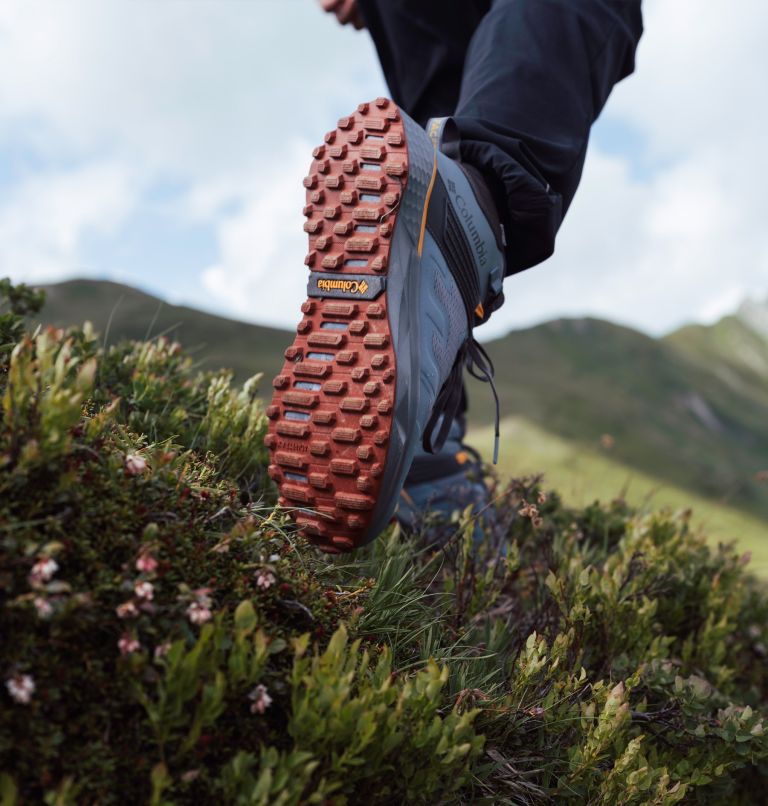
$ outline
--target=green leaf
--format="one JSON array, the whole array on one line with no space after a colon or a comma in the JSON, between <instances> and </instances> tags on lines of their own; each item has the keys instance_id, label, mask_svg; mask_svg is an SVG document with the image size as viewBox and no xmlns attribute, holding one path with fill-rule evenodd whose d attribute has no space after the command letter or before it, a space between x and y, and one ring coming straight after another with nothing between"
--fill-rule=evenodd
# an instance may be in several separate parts
<instances>
[{"instance_id":1,"label":"green leaf","mask_svg":"<svg viewBox=\"0 0 768 806\"><path fill-rule=\"evenodd\" d=\"M5 773L0 773L0 806L13 806L16 804L17 800L18 791L15 783L9 774Z\"/></svg>"},{"instance_id":2,"label":"green leaf","mask_svg":"<svg viewBox=\"0 0 768 806\"><path fill-rule=\"evenodd\" d=\"M150 800L151 806L160 806L162 803L162 797L163 791L171 785L172 781L169 775L166 765L161 762L154 766L151 772L151 793Z\"/></svg>"},{"instance_id":3,"label":"green leaf","mask_svg":"<svg viewBox=\"0 0 768 806\"><path fill-rule=\"evenodd\" d=\"M258 621L257 615L254 606L250 600L244 600L238 606L235 611L234 620L236 629L239 634L245 636L250 634L256 628Z\"/></svg>"}]
</instances>

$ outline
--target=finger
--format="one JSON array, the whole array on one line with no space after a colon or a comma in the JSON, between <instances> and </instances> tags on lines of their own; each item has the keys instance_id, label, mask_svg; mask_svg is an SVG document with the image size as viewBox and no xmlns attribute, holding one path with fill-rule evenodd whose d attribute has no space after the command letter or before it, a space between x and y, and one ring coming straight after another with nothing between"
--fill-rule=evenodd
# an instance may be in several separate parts
<instances>
[{"instance_id":1,"label":"finger","mask_svg":"<svg viewBox=\"0 0 768 806\"><path fill-rule=\"evenodd\" d=\"M329 12L334 11L335 7L338 6L341 0L319 0L320 4L324 11Z\"/></svg>"},{"instance_id":2,"label":"finger","mask_svg":"<svg viewBox=\"0 0 768 806\"><path fill-rule=\"evenodd\" d=\"M342 25L346 25L352 21L354 15L357 11L357 5L356 0L342 0L336 10L336 14L339 21Z\"/></svg>"}]
</instances>

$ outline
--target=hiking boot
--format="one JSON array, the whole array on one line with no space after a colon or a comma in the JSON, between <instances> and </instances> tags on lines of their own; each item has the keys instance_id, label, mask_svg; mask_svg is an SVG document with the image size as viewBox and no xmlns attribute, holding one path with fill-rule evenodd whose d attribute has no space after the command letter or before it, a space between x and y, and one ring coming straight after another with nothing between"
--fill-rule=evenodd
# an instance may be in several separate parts
<instances>
[{"instance_id":1,"label":"hiking boot","mask_svg":"<svg viewBox=\"0 0 768 806\"><path fill-rule=\"evenodd\" d=\"M388 99L380 98L342 119L313 152L313 161L306 179L305 231L309 234L308 292L293 344L286 350L283 370L274 380L274 397L266 412L271 422L265 442L271 453L270 475L279 486L280 500L313 543L330 552L348 551L373 540L390 522L416 449L438 450L445 441L461 397L462 367L492 384L492 365L471 333L500 304L503 273L502 231L489 193L479 173L459 163L456 130L449 118L429 122L429 135Z\"/></svg>"}]
</instances>

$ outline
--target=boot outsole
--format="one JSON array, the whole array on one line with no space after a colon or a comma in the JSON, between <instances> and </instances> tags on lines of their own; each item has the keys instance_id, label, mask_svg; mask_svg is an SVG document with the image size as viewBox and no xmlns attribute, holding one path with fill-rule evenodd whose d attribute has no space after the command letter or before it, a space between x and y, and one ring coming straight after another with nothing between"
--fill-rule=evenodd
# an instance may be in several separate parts
<instances>
[{"instance_id":1,"label":"boot outsole","mask_svg":"<svg viewBox=\"0 0 768 806\"><path fill-rule=\"evenodd\" d=\"M265 442L270 451L269 474L279 487L279 504L288 509L306 536L320 548L333 554L351 550L364 543L381 487L393 423L397 374L386 288L390 252L400 204L406 188L409 165L405 129L397 106L386 98L359 105L355 113L338 121L337 129L326 134L324 144L316 147L306 179L305 231L309 234L309 250L305 259L315 291L301 306L302 315L293 344L286 351L282 372L273 380L274 394L267 412L270 428ZM315 296L325 275L336 281L336 297ZM375 299L362 296L372 290L381 289Z\"/></svg>"}]
</instances>

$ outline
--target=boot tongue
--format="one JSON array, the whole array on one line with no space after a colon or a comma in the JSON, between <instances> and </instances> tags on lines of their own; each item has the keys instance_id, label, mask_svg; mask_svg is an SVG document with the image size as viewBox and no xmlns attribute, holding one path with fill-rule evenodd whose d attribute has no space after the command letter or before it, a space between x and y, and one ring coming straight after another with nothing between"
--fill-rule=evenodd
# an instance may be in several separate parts
<instances>
[{"instance_id":1,"label":"boot tongue","mask_svg":"<svg viewBox=\"0 0 768 806\"><path fill-rule=\"evenodd\" d=\"M449 117L442 117L440 118L432 118L427 122L426 130L428 135L437 149L450 158L458 162L461 162L460 145L460 134L454 120Z\"/></svg>"}]
</instances>

